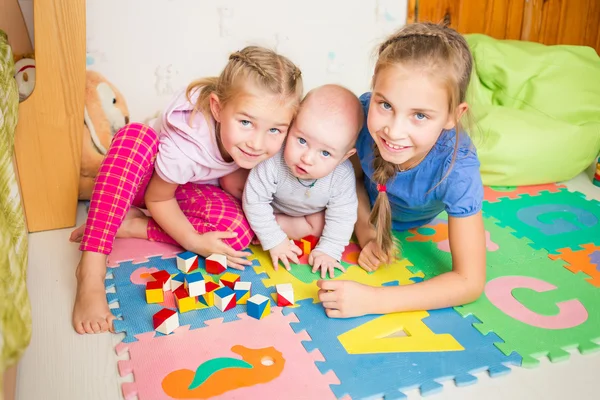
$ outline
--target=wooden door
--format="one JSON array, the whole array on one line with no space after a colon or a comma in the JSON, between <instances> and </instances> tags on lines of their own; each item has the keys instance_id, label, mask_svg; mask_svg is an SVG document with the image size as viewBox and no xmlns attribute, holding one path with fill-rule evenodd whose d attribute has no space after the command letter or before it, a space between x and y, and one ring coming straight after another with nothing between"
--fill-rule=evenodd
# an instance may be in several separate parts
<instances>
[{"instance_id":1,"label":"wooden door","mask_svg":"<svg viewBox=\"0 0 600 400\"><path fill-rule=\"evenodd\" d=\"M449 22L450 26L462 33L483 33L499 39L510 39L534 41L550 45L559 44L585 45L595 48L600 54L600 0L409 0L408 22L420 21Z\"/></svg>"},{"instance_id":2,"label":"wooden door","mask_svg":"<svg viewBox=\"0 0 600 400\"><path fill-rule=\"evenodd\" d=\"M79 176L81 157L85 84L85 37L85 0L34 0L34 24L36 71L36 86L30 97L19 105L18 121L15 134L15 153L28 230L33 232L74 226L76 222Z\"/></svg>"}]
</instances>

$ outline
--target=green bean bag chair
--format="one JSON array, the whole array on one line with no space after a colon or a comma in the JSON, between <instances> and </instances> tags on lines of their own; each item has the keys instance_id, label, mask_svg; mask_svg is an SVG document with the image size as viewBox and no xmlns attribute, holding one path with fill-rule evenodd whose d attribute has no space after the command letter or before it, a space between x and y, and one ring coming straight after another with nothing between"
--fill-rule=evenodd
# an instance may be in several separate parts
<instances>
[{"instance_id":1,"label":"green bean bag chair","mask_svg":"<svg viewBox=\"0 0 600 400\"><path fill-rule=\"evenodd\" d=\"M569 180L592 164L600 151L600 58L592 48L581 46L547 46L537 43L520 41L496 40L484 34L465 35L474 56L475 66L467 98L472 110L471 133L481 161L481 173L484 184L505 186L539 184Z\"/></svg>"}]
</instances>

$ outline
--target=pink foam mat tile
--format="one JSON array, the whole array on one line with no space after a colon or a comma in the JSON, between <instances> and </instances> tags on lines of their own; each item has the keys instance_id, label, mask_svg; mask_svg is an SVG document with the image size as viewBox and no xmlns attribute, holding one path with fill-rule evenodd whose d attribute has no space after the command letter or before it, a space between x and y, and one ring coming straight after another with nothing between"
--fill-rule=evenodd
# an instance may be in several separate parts
<instances>
[{"instance_id":1,"label":"pink foam mat tile","mask_svg":"<svg viewBox=\"0 0 600 400\"><path fill-rule=\"evenodd\" d=\"M160 256L164 259L175 257L179 253L183 251L181 247L169 244L150 241L145 239L125 238L115 240L112 252L107 258L107 267L114 267L123 262L130 261L133 263L141 263L149 261L150 257Z\"/></svg>"},{"instance_id":2,"label":"pink foam mat tile","mask_svg":"<svg viewBox=\"0 0 600 400\"><path fill-rule=\"evenodd\" d=\"M301 342L311 339L305 332L295 333L289 324L298 320L295 314L283 315L280 308L274 306L271 314L261 320L254 319L243 313L238 315L240 319L223 325L223 318L205 321L208 326L201 329L189 330L189 326L183 326L166 336L155 336L154 332L137 335L138 342L119 343L116 349L118 355L128 351L130 359L119 361L119 371L122 377L133 373L134 382L123 383L122 388L125 399L154 400L181 398L205 398L190 393L186 396L173 396L173 382L177 382L177 387L185 392L190 388L192 378L205 376L203 389L210 385L210 379L219 380L222 393L212 394L219 399L336 399L329 385L340 383L332 370L323 375L315 365L315 361L324 361L318 349L308 353ZM260 376L269 375L268 381L248 385L239 384L245 369L235 367L223 368L222 365L243 365L242 359L257 368ZM266 357L273 362L265 364L252 356L261 361ZM206 370L210 370L214 373L206 379ZM277 368L275 374L272 370L266 372L268 368ZM215 368L216 363L222 366ZM188 378L178 378L183 375Z\"/></svg>"}]
</instances>

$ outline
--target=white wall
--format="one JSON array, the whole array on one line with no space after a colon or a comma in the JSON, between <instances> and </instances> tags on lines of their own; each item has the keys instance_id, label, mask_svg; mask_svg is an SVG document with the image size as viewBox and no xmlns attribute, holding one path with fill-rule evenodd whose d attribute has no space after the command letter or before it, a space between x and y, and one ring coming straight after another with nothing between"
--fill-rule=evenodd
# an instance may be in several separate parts
<instances>
[{"instance_id":1,"label":"white wall","mask_svg":"<svg viewBox=\"0 0 600 400\"><path fill-rule=\"evenodd\" d=\"M274 48L291 59L302 69L306 89L325 83L333 82L343 84L358 94L368 90L373 62L373 52L377 44L389 33L406 22L407 0L155 0L87 0L87 34L88 68L99 72L116 85L126 98L133 121L143 121L160 110L170 98L174 90L181 88L194 78L219 74L226 61L229 53L249 44L256 44Z\"/></svg>"},{"instance_id":2,"label":"white wall","mask_svg":"<svg viewBox=\"0 0 600 400\"><path fill-rule=\"evenodd\" d=\"M31 42L34 43L33 26L33 0L18 0L19 4L27 26Z\"/></svg>"}]
</instances>

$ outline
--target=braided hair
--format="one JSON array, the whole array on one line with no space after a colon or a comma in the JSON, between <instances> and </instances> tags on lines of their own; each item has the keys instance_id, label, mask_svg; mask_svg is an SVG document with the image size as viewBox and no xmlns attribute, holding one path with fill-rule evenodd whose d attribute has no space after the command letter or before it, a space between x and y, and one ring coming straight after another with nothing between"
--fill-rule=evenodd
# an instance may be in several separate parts
<instances>
[{"instance_id":1,"label":"braided hair","mask_svg":"<svg viewBox=\"0 0 600 400\"><path fill-rule=\"evenodd\" d=\"M279 95L286 99L294 99L293 105L297 110L303 91L302 75L299 68L287 58L267 48L256 46L249 46L231 54L225 67L218 77L201 78L189 84L186 91L187 98L191 102L192 94L199 90L199 94L195 104L195 110L203 113L208 119L211 114L209 100L211 93L215 93L223 106L233 99L240 92L240 83L252 78L256 85L271 94Z\"/></svg>"}]
</instances>

